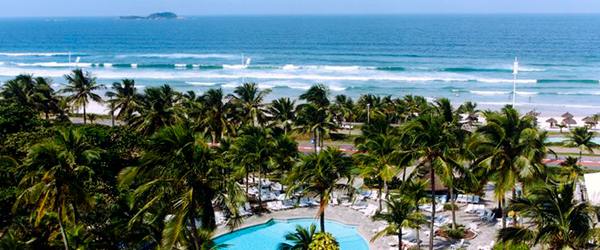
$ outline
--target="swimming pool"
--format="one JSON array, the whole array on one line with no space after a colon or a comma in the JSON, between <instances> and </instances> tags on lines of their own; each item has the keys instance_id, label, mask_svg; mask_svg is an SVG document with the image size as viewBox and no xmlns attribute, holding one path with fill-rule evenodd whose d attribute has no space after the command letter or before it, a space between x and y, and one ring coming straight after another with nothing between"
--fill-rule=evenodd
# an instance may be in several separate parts
<instances>
[{"instance_id":1,"label":"swimming pool","mask_svg":"<svg viewBox=\"0 0 600 250\"><path fill-rule=\"evenodd\" d=\"M261 250L276 250L279 243L284 241L284 235L289 232L295 232L296 225L300 225L307 228L312 224L317 225L317 232L319 229L318 224L318 220L312 219L301 219L279 220L274 219L262 224L249 227L225 234L215 238L215 243L229 245L224 249L235 250L244 250L248 249ZM356 227L347 225L326 219L325 226L325 231L332 233L340 244L340 249L357 250L368 250L369 248L367 243L359 234Z\"/></svg>"},{"instance_id":2,"label":"swimming pool","mask_svg":"<svg viewBox=\"0 0 600 250\"><path fill-rule=\"evenodd\" d=\"M546 139L547 144L548 143L559 143L563 142L568 139L564 137L550 137ZM600 138L598 137L596 137L592 139L592 143L593 142L597 144L600 144Z\"/></svg>"}]
</instances>

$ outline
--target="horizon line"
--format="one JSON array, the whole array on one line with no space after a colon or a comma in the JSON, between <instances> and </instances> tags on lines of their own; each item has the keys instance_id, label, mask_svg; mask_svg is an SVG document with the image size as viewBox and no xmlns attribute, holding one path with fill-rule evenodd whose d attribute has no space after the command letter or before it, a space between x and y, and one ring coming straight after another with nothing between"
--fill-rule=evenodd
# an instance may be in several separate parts
<instances>
[{"instance_id":1,"label":"horizon line","mask_svg":"<svg viewBox=\"0 0 600 250\"><path fill-rule=\"evenodd\" d=\"M537 15L541 16L546 15L600 15L600 12L520 12L415 12L393 13L301 13L293 14L266 13L262 14L258 13L239 13L201 14L182 14L180 15L174 12L179 17L270 17L287 17L310 16L424 16L428 15L451 16L467 15L478 16L483 16L490 15L494 16L505 15ZM116 18L126 16L137 15L135 14L114 15L106 15L56 16L0 16L0 19L21 18L112 18ZM152 14L151 12L147 14L142 14L141 16ZM160 11L163 12L170 12L172 11ZM152 12L156 14L160 12Z\"/></svg>"}]
</instances>

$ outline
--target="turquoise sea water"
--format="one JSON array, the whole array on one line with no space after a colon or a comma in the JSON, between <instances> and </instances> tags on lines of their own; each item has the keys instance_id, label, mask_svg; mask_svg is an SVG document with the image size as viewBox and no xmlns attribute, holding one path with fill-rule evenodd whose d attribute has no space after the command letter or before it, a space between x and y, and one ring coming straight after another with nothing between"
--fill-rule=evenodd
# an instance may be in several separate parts
<instances>
[{"instance_id":1,"label":"turquoise sea water","mask_svg":"<svg viewBox=\"0 0 600 250\"><path fill-rule=\"evenodd\" d=\"M312 224L318 224L318 221L313 219L294 219L285 221L276 220L272 220L266 223L232 232L218 237L214 240L218 244L227 244L229 250L243 250L247 249L266 250L273 250L277 249L278 244L285 241L284 236L287 232L294 232L297 224L307 228ZM339 243L342 250L369 250L368 246L366 242L358 233L355 227L349 226L336 222L327 220L325 224L326 231L334 235Z\"/></svg>"},{"instance_id":2,"label":"turquoise sea water","mask_svg":"<svg viewBox=\"0 0 600 250\"><path fill-rule=\"evenodd\" d=\"M600 15L409 15L405 16L265 16L243 17L187 17L181 20L119 20L115 18L62 18L0 19L0 82L17 74L26 72L54 78L57 87L65 81L61 78L75 63L68 64L70 51L72 63L79 57L77 66L89 69L105 84L126 77L135 78L140 85L153 86L168 83L183 91L192 90L201 92L213 87L220 87L229 92L243 81L256 81L264 88L273 88L270 99L285 96L295 97L314 83L323 83L329 86L332 94L346 94L354 97L366 93L399 96L409 94L422 95L430 98L447 97L456 102L474 100L484 107L496 108L510 102L512 87L511 63L517 55L522 65L518 80L517 105L524 110L535 108L544 115L555 115L566 111L586 115L600 111ZM241 67L242 55L252 60L248 67Z\"/></svg>"}]
</instances>

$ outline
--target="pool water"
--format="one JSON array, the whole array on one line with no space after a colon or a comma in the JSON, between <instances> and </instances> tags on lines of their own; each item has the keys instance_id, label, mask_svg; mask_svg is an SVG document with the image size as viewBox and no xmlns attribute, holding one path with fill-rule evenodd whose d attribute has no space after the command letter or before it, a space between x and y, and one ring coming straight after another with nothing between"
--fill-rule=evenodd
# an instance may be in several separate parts
<instances>
[{"instance_id":1,"label":"pool water","mask_svg":"<svg viewBox=\"0 0 600 250\"><path fill-rule=\"evenodd\" d=\"M548 143L559 143L563 142L568 139L564 137L550 137L546 139L547 144ZM600 138L596 137L597 138L593 138L592 141L593 142L597 144L600 144Z\"/></svg>"},{"instance_id":2,"label":"pool water","mask_svg":"<svg viewBox=\"0 0 600 250\"><path fill-rule=\"evenodd\" d=\"M319 231L318 220L312 219L291 219L289 220L271 220L266 223L238 230L215 238L215 243L229 245L224 249L235 250L245 250L249 249L258 250L276 250L278 245L285 241L284 236L289 232L295 232L296 225L300 225L306 229L312 224L317 225L317 232ZM367 243L359 234L355 226L350 226L340 223L334 221L326 220L325 225L325 230L334 235L336 239L340 244L341 250L368 250L369 248Z\"/></svg>"}]
</instances>

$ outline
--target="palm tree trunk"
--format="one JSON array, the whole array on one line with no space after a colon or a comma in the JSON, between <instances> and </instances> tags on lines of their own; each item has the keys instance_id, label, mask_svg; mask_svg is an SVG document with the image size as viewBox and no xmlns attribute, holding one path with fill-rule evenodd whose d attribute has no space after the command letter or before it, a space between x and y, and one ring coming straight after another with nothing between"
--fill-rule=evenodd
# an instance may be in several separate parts
<instances>
[{"instance_id":1,"label":"palm tree trunk","mask_svg":"<svg viewBox=\"0 0 600 250\"><path fill-rule=\"evenodd\" d=\"M501 208L500 212L502 217L502 227L503 229L506 228L506 212L504 208L505 204L505 202L504 197L503 197L500 202L500 206Z\"/></svg>"},{"instance_id":2,"label":"palm tree trunk","mask_svg":"<svg viewBox=\"0 0 600 250\"><path fill-rule=\"evenodd\" d=\"M200 250L201 243L198 235L198 231L196 223L195 204L195 203L192 198L190 216L189 218L192 232L191 232L193 240L194 249L199 250Z\"/></svg>"},{"instance_id":3,"label":"palm tree trunk","mask_svg":"<svg viewBox=\"0 0 600 250\"><path fill-rule=\"evenodd\" d=\"M203 194L204 200L201 204L202 206L202 217L201 215L202 228L211 229L211 230L216 228L215 215L214 209L212 203L214 196L213 192L209 190L205 190Z\"/></svg>"},{"instance_id":4,"label":"palm tree trunk","mask_svg":"<svg viewBox=\"0 0 600 250\"><path fill-rule=\"evenodd\" d=\"M259 188L258 197L258 202L259 208L262 212L262 196L261 198L262 190L261 171L261 169L259 165L258 172L258 190Z\"/></svg>"},{"instance_id":5,"label":"palm tree trunk","mask_svg":"<svg viewBox=\"0 0 600 250\"><path fill-rule=\"evenodd\" d=\"M246 171L245 186L246 197L249 197L249 175L248 171Z\"/></svg>"},{"instance_id":6,"label":"palm tree trunk","mask_svg":"<svg viewBox=\"0 0 600 250\"><path fill-rule=\"evenodd\" d=\"M418 250L422 249L421 248L420 235L420 229L418 226L415 230L415 235L417 243L416 244Z\"/></svg>"},{"instance_id":7,"label":"palm tree trunk","mask_svg":"<svg viewBox=\"0 0 600 250\"><path fill-rule=\"evenodd\" d=\"M313 141L314 153L317 153L317 133L316 129L314 130L313 131Z\"/></svg>"},{"instance_id":8,"label":"palm tree trunk","mask_svg":"<svg viewBox=\"0 0 600 250\"><path fill-rule=\"evenodd\" d=\"M325 208L323 206L324 198L322 193L320 196L320 206L322 206L320 214L320 228L321 232L325 232Z\"/></svg>"},{"instance_id":9,"label":"palm tree trunk","mask_svg":"<svg viewBox=\"0 0 600 250\"><path fill-rule=\"evenodd\" d=\"M62 205L58 202L58 198L57 200L58 210L57 209L58 216L58 220L60 231L65 249L65 250L69 250L70 249L69 247L67 238L64 227L62 223Z\"/></svg>"},{"instance_id":10,"label":"palm tree trunk","mask_svg":"<svg viewBox=\"0 0 600 250\"><path fill-rule=\"evenodd\" d=\"M86 123L86 106L84 102L83 107L83 122L85 126Z\"/></svg>"},{"instance_id":11,"label":"palm tree trunk","mask_svg":"<svg viewBox=\"0 0 600 250\"><path fill-rule=\"evenodd\" d=\"M435 201L435 172L432 168L430 171L431 186L432 202L432 207L430 227L429 246L429 250L433 250L434 229L435 215L436 206Z\"/></svg>"},{"instance_id":12,"label":"palm tree trunk","mask_svg":"<svg viewBox=\"0 0 600 250\"><path fill-rule=\"evenodd\" d=\"M585 197L582 186L579 182L580 181L577 181L577 185L579 185L580 194L581 198L581 201L585 202ZM583 166L582 161L582 151L580 148L579 153L579 162L580 166ZM577 179L579 179L578 177Z\"/></svg>"},{"instance_id":13,"label":"palm tree trunk","mask_svg":"<svg viewBox=\"0 0 600 250\"><path fill-rule=\"evenodd\" d=\"M398 244L398 249L401 250L403 249L402 234L402 227L400 224L399 228L398 239L399 243Z\"/></svg>"},{"instance_id":14,"label":"palm tree trunk","mask_svg":"<svg viewBox=\"0 0 600 250\"><path fill-rule=\"evenodd\" d=\"M380 179L379 183L378 192L378 197L379 211L382 211L382 183Z\"/></svg>"},{"instance_id":15,"label":"palm tree trunk","mask_svg":"<svg viewBox=\"0 0 600 250\"><path fill-rule=\"evenodd\" d=\"M453 198L453 188L449 187L450 200L451 204L452 223L452 229L455 230L456 228L456 221L455 204L455 200Z\"/></svg>"},{"instance_id":16,"label":"palm tree trunk","mask_svg":"<svg viewBox=\"0 0 600 250\"><path fill-rule=\"evenodd\" d=\"M384 184L383 182L384 187L385 199L388 200L389 196L389 190L388 186L387 181L384 180Z\"/></svg>"},{"instance_id":17,"label":"palm tree trunk","mask_svg":"<svg viewBox=\"0 0 600 250\"><path fill-rule=\"evenodd\" d=\"M115 125L115 120L114 111L111 111L111 126L114 127Z\"/></svg>"}]
</instances>

